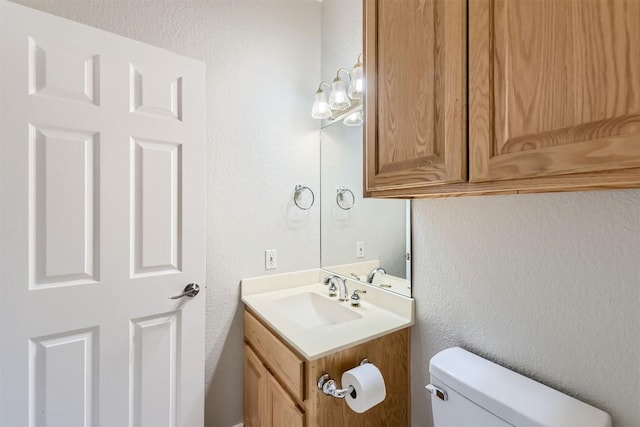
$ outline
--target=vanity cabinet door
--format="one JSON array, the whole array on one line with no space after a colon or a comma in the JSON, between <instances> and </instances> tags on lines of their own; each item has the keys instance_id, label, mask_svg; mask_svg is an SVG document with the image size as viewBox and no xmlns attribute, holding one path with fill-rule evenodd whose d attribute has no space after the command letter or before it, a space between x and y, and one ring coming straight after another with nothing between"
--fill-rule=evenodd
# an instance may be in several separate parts
<instances>
[{"instance_id":1,"label":"vanity cabinet door","mask_svg":"<svg viewBox=\"0 0 640 427\"><path fill-rule=\"evenodd\" d=\"M251 349L246 344L244 347L244 427L269 427L266 420L269 420L268 383L270 375L264 365Z\"/></svg>"},{"instance_id":2,"label":"vanity cabinet door","mask_svg":"<svg viewBox=\"0 0 640 427\"><path fill-rule=\"evenodd\" d=\"M298 407L295 402L288 394L269 371L260 359L249 346L244 345L244 426L249 427L304 427L304 414Z\"/></svg>"},{"instance_id":3,"label":"vanity cabinet door","mask_svg":"<svg viewBox=\"0 0 640 427\"><path fill-rule=\"evenodd\" d=\"M392 190L394 196L406 195L412 189L446 183L465 182L467 177L466 116L466 0L364 0L364 47L366 82L365 116L365 192L375 195L376 191Z\"/></svg>"},{"instance_id":4,"label":"vanity cabinet door","mask_svg":"<svg viewBox=\"0 0 640 427\"><path fill-rule=\"evenodd\" d=\"M269 376L268 381L268 389L269 403L271 415L270 419L272 427L304 427L304 413L299 409L294 401L277 382L274 377Z\"/></svg>"},{"instance_id":5,"label":"vanity cabinet door","mask_svg":"<svg viewBox=\"0 0 640 427\"><path fill-rule=\"evenodd\" d=\"M584 179L604 183L622 179L639 179L640 155L640 0L580 0L568 1L546 0L469 0L469 125L470 181L474 182L511 180L523 178L547 178L547 182L555 183L550 177L580 173ZM565 182L561 176L555 182Z\"/></svg>"}]
</instances>

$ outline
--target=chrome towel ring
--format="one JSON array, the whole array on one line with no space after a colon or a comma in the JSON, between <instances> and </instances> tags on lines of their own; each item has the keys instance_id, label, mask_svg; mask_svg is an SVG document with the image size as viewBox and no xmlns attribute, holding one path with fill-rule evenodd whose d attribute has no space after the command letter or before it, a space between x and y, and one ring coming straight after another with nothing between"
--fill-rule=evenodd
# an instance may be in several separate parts
<instances>
[{"instance_id":1,"label":"chrome towel ring","mask_svg":"<svg viewBox=\"0 0 640 427\"><path fill-rule=\"evenodd\" d=\"M336 198L336 202L339 207L344 210L348 210L352 209L355 204L355 196L353 192L349 189L343 186L338 186L336 190L337 192ZM345 196L346 192L350 194L351 202L345 202Z\"/></svg>"},{"instance_id":2,"label":"chrome towel ring","mask_svg":"<svg viewBox=\"0 0 640 427\"><path fill-rule=\"evenodd\" d=\"M313 191L308 187L304 185L299 184L295 186L294 201L297 207L303 210L309 210L314 204L315 200L315 196ZM310 192L311 196L311 202L308 206L300 205L299 200L300 196L306 191Z\"/></svg>"}]
</instances>

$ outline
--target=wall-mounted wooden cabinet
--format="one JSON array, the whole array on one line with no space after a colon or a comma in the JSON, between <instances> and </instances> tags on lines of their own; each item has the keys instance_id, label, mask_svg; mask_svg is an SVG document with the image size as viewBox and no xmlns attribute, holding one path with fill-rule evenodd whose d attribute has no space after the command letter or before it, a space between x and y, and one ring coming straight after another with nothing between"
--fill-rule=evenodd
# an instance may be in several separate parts
<instances>
[{"instance_id":1,"label":"wall-mounted wooden cabinet","mask_svg":"<svg viewBox=\"0 0 640 427\"><path fill-rule=\"evenodd\" d=\"M244 320L244 426L252 427L380 427L409 425L409 328L403 329L316 360L307 360L286 344L277 333L271 330L249 311L245 311ZM385 380L387 394L384 401L360 415L349 409L345 401L325 395L317 387L318 378L326 372L339 383L343 372L357 365L364 358L371 360L381 371Z\"/></svg>"},{"instance_id":2,"label":"wall-mounted wooden cabinet","mask_svg":"<svg viewBox=\"0 0 640 427\"><path fill-rule=\"evenodd\" d=\"M640 187L640 25L640 0L364 0L365 20L365 68L367 83L365 146L365 194L386 197L427 197L453 195L558 191Z\"/></svg>"}]
</instances>

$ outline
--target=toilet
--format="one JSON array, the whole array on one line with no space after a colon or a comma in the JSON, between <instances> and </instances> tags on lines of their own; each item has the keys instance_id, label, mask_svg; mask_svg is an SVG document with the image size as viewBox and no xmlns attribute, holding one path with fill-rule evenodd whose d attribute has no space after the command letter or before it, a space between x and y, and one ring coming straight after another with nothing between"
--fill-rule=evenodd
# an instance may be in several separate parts
<instances>
[{"instance_id":1,"label":"toilet","mask_svg":"<svg viewBox=\"0 0 640 427\"><path fill-rule=\"evenodd\" d=\"M611 427L611 419L608 414L583 402L482 358L458 347L453 347L440 352L431 359L429 368L431 383L425 387L431 395L434 427L584 427Z\"/></svg>"}]
</instances>

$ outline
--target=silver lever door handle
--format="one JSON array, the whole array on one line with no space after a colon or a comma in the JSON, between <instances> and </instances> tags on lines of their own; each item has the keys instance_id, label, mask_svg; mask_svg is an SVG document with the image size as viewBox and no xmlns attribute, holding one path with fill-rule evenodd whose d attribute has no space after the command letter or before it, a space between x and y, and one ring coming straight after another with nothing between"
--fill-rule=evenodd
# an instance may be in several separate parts
<instances>
[{"instance_id":1,"label":"silver lever door handle","mask_svg":"<svg viewBox=\"0 0 640 427\"><path fill-rule=\"evenodd\" d=\"M170 296L169 299L178 299L186 296L191 297L195 297L199 292L199 285L195 283L189 283L184 289L183 293L179 295L174 296Z\"/></svg>"}]
</instances>

